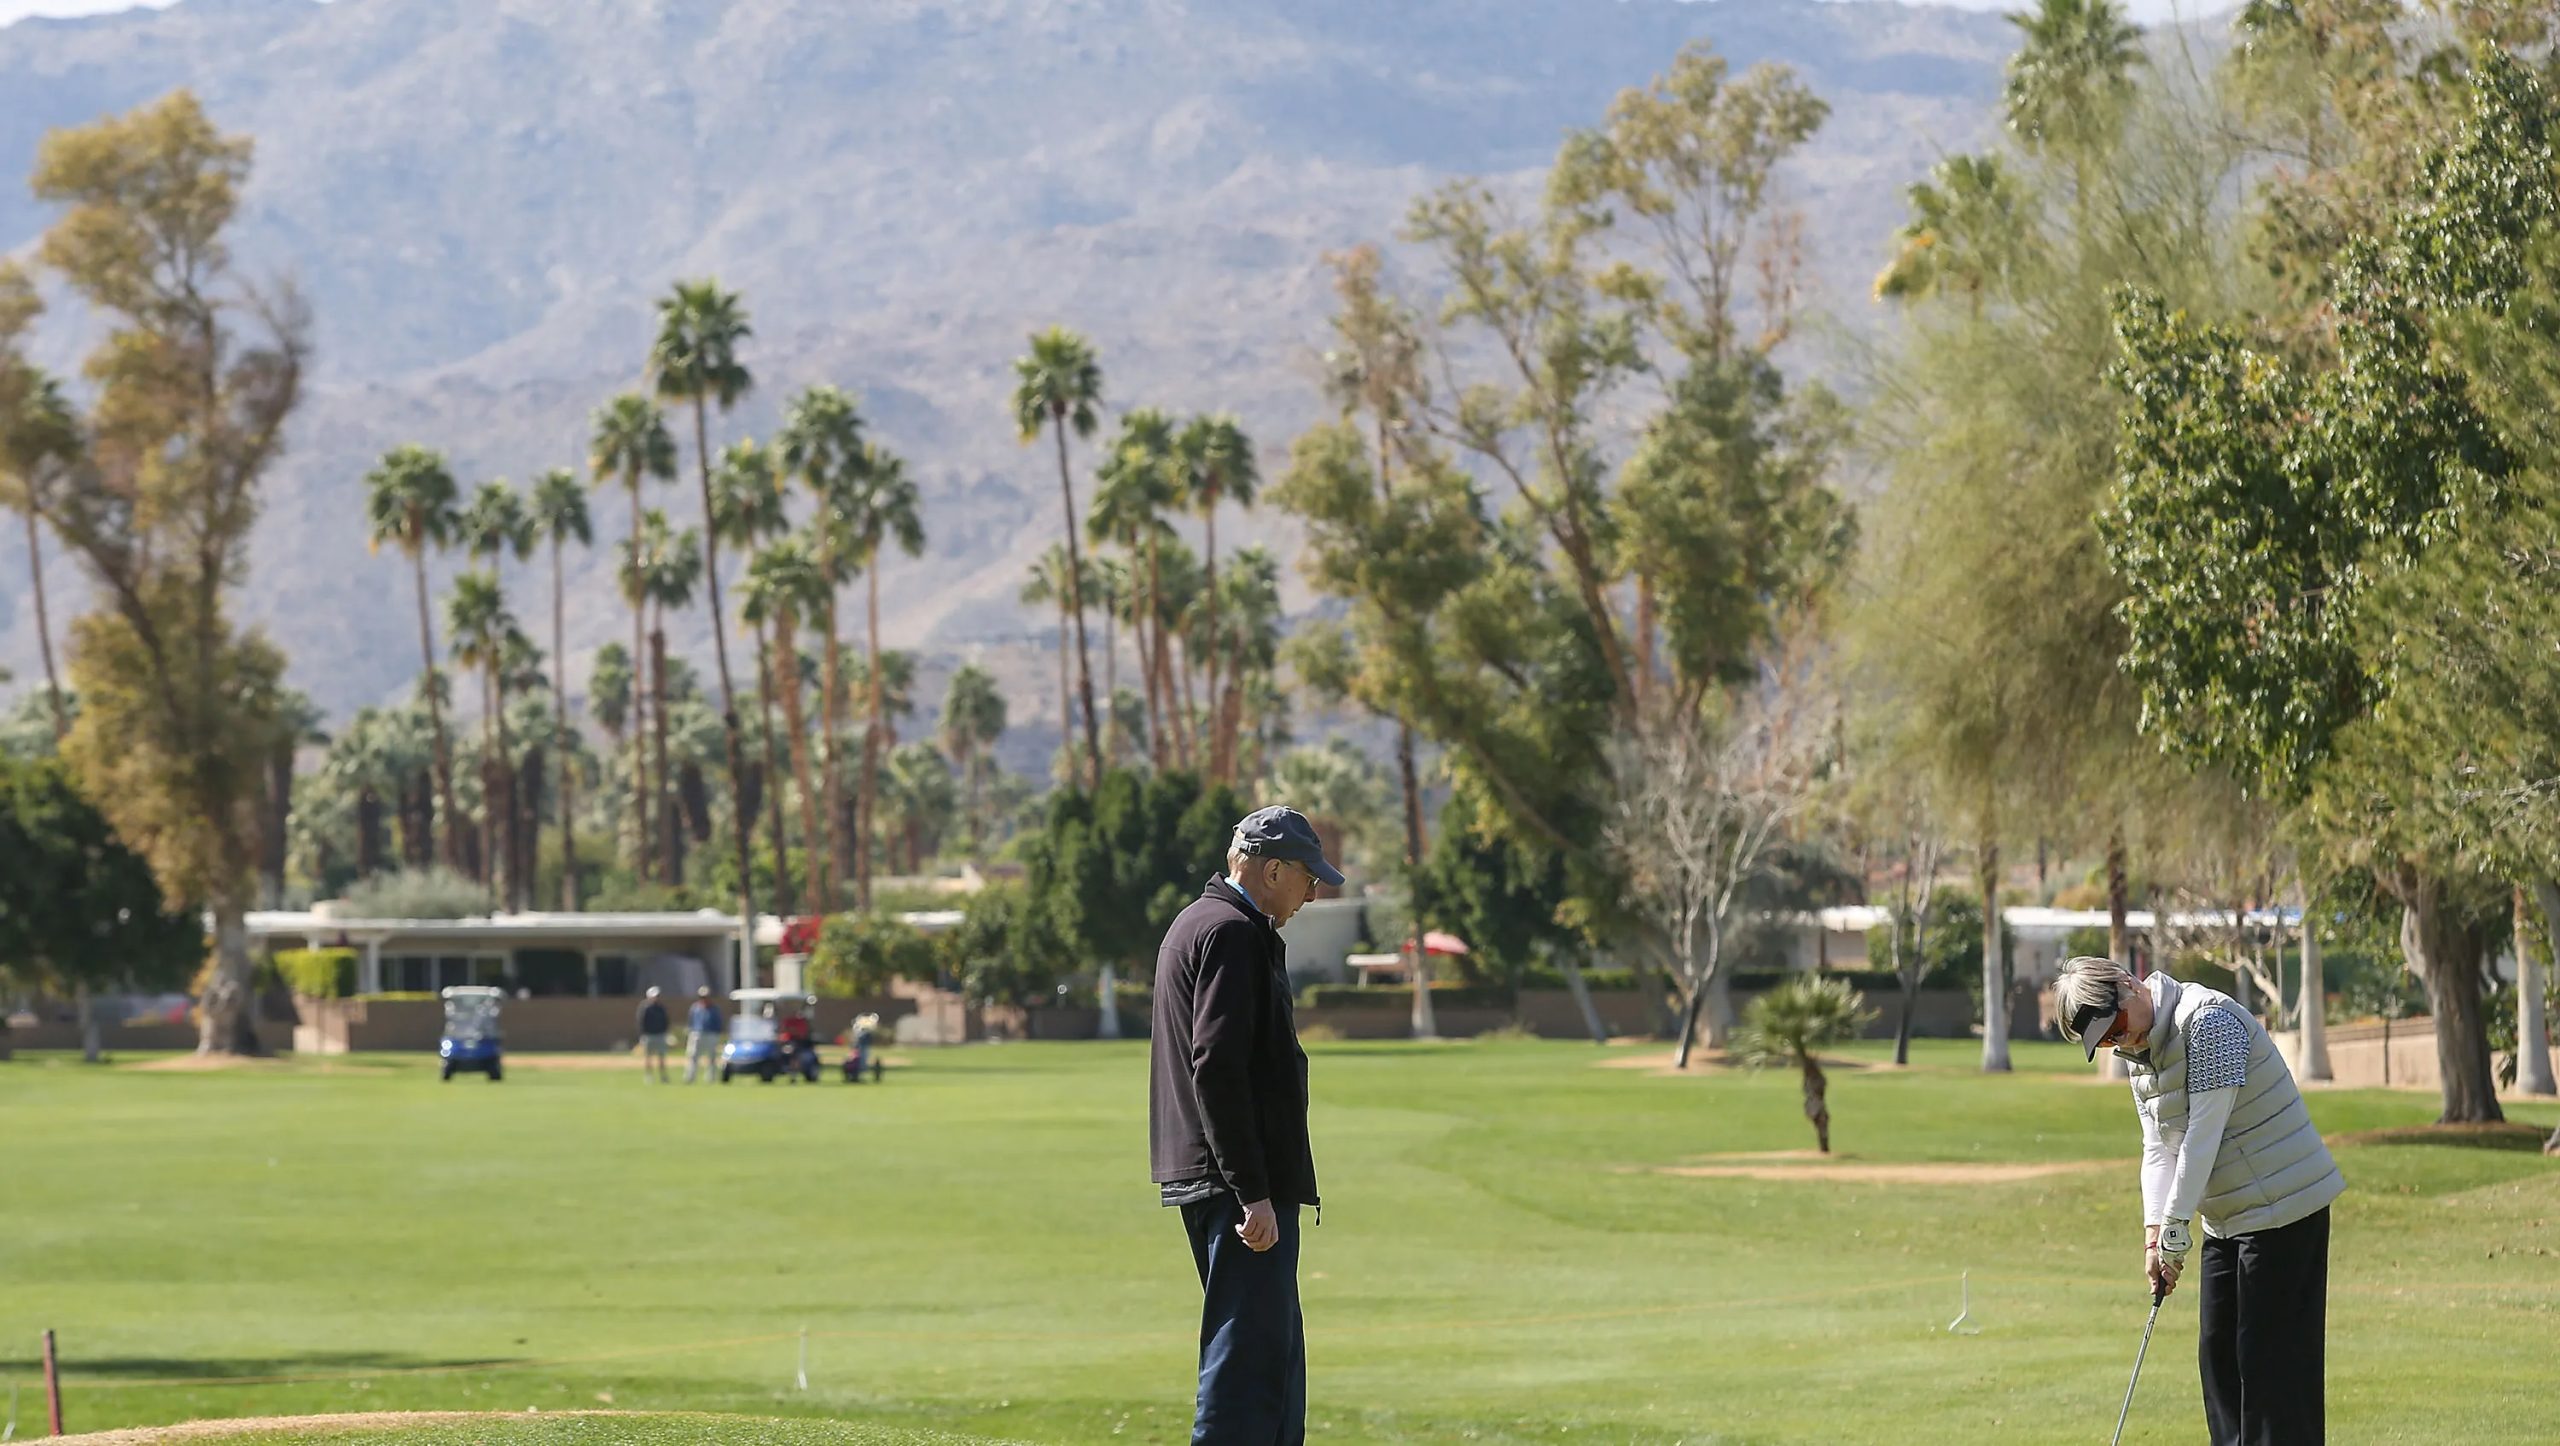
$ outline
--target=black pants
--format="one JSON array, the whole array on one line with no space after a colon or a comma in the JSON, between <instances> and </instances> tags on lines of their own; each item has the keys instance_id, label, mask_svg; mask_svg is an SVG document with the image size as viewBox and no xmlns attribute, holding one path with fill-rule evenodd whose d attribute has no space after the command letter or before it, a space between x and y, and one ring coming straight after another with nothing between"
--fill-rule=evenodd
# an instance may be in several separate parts
<instances>
[{"instance_id":1,"label":"black pants","mask_svg":"<svg viewBox=\"0 0 2560 1446\"><path fill-rule=\"evenodd\" d=\"M1306 1435L1306 1360L1298 1278L1300 1236L1297 1206L1275 1206L1279 1240L1267 1251L1255 1253L1234 1233L1244 1214L1234 1197L1225 1193L1180 1208L1204 1292L1193 1446L1302 1446Z\"/></svg>"},{"instance_id":2,"label":"black pants","mask_svg":"<svg viewBox=\"0 0 2560 1446\"><path fill-rule=\"evenodd\" d=\"M2291 1225L2201 1243L2199 1353L2207 1419L2212 1446L2316 1446L2324 1440L2324 1336L2330 1212L2326 1208Z\"/></svg>"}]
</instances>

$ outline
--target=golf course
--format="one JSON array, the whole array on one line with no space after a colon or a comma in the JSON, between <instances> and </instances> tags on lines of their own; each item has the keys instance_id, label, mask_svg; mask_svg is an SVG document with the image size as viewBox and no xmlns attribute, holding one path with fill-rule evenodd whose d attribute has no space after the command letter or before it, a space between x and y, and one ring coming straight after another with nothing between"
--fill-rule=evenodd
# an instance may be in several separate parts
<instances>
[{"instance_id":1,"label":"golf course","mask_svg":"<svg viewBox=\"0 0 2560 1446\"><path fill-rule=\"evenodd\" d=\"M1198 1291L1178 1233L1146 1185L1143 1044L916 1050L880 1085L654 1087L616 1059L527 1057L502 1083L437 1081L432 1058L349 1056L198 1070L148 1057L97 1068L26 1055L1 1073L0 1388L15 1386L18 1437L42 1433L39 1336L56 1331L71 1433L219 1418L471 1411L220 1439L374 1442L1178 1442L1187 1432ZM1660 1047L1489 1041L1438 1045L1314 1044L1315 1137L1328 1205L1304 1256L1314 1435L1373 1441L1945 1442L2104 1440L2120 1404L2143 1319L2132 1105L2062 1045L2020 1044L2015 1075L1979 1075L1972 1043L1923 1040L1901 1070L1882 1046L1854 1046L1833 1072L1834 1159L1815 1161L1792 1075L1667 1067ZM2352 1184L2338 1211L2328 1360L2334 1441L2548 1441L2560 1406L2550 1347L2560 1320L2560 1167L2537 1151L2555 1108L2525 1104L2508 1130L2433 1132L2434 1093L2317 1091L2310 1104ZM2126 1441L2199 1439L2192 1290L2163 1310ZM2074 1284L2115 1263L2125 1289L2094 1299Z\"/></svg>"}]
</instances>

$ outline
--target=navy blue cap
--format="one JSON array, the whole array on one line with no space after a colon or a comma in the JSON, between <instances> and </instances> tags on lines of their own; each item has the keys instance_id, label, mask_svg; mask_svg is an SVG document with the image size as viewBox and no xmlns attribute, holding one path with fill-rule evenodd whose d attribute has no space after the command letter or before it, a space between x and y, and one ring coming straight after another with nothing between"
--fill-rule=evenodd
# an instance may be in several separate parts
<instances>
[{"instance_id":1,"label":"navy blue cap","mask_svg":"<svg viewBox=\"0 0 2560 1446\"><path fill-rule=\"evenodd\" d=\"M1287 806L1270 806L1248 815L1234 829L1232 848L1259 857L1298 862L1306 866L1318 881L1337 888L1344 883L1344 875L1324 858L1319 838L1307 816Z\"/></svg>"}]
</instances>

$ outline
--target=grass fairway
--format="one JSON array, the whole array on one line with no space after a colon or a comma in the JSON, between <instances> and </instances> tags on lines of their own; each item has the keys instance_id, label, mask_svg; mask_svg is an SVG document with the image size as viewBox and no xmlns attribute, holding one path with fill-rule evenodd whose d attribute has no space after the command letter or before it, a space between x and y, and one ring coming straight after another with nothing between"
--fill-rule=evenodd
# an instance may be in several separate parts
<instances>
[{"instance_id":1,"label":"grass fairway","mask_svg":"<svg viewBox=\"0 0 2560 1446\"><path fill-rule=\"evenodd\" d=\"M1040 1442L1183 1440L1198 1290L1177 1232L1145 1182L1145 1046L1085 1044L928 1051L886 1085L646 1087L633 1071L511 1066L505 1084L436 1080L430 1059L356 1058L204 1074L26 1058L0 1068L0 1378L20 1385L19 1435L41 1419L34 1354L43 1327L60 1333L73 1431L211 1417L409 1410L698 1412L850 1422L791 1436L758 1423L653 1422L650 1436L529 1418L500 1433L304 1436L299 1441L909 1440L902 1432ZM1835 1144L1861 1174L1747 1156L1809 1147L1792 1077L1602 1067L1632 1052L1559 1044L1315 1046L1316 1146L1329 1204L1306 1246L1314 1433L1333 1440L1896 1443L2103 1440L2112 1425L2143 1320L2133 1107L2059 1046L2021 1045L2014 1076L1978 1076L1970 1043L1924 1042L1913 1070L1853 1068L1834 1076ZM2331 1440L2549 1442L2560 1419L2560 1170L2521 1132L2492 1138L2387 1137L2339 1146L2351 1188L2336 1217L2329 1352ZM2191 1290L2164 1309L2127 1442L2200 1440ZM2423 1124L2431 1095L2320 1092L2312 1113L2333 1138ZM2121 1266L2121 1298L2075 1300L2072 1283L2099 1266ZM1945 1332L1968 1269L1978 1336ZM2552 1105L2513 1111L2547 1131ZM795 1383L805 1327L809 1388Z\"/></svg>"}]
</instances>

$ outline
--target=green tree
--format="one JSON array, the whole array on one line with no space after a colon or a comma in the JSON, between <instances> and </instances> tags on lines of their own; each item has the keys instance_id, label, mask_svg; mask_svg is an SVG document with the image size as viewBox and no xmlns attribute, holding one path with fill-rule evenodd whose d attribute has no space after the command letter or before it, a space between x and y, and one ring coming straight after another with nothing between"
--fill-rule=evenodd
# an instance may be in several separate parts
<instances>
[{"instance_id":1,"label":"green tree","mask_svg":"<svg viewBox=\"0 0 2560 1446\"><path fill-rule=\"evenodd\" d=\"M1148 754L1157 770L1173 766L1176 760L1168 747L1172 706L1162 695L1167 679L1167 657L1161 624L1161 543L1170 530L1164 515L1176 505L1181 475L1173 419L1154 408L1138 408L1123 416L1121 433L1105 455L1087 524L1090 541L1118 543L1127 553L1132 583L1127 604L1142 672Z\"/></svg>"},{"instance_id":2,"label":"green tree","mask_svg":"<svg viewBox=\"0 0 2560 1446\"><path fill-rule=\"evenodd\" d=\"M861 910L828 916L808 962L811 991L833 997L858 997L882 994L897 979L926 980L936 977L936 952L932 943L911 925L887 915Z\"/></svg>"},{"instance_id":3,"label":"green tree","mask_svg":"<svg viewBox=\"0 0 2560 1446\"><path fill-rule=\"evenodd\" d=\"M850 832L843 824L842 770L836 740L843 736L845 693L841 665L842 649L837 602L841 588L850 582L858 564L846 534L850 509L870 457L858 404L852 395L831 386L808 387L790 402L777 443L784 472L806 485L817 505L809 526L810 556L823 589L817 614L821 636L821 736L824 741L823 779L826 844L821 851L812 840L812 853L822 858L815 891L821 899L833 901L838 883L851 874L846 858L852 847Z\"/></svg>"},{"instance_id":4,"label":"green tree","mask_svg":"<svg viewBox=\"0 0 2560 1446\"><path fill-rule=\"evenodd\" d=\"M483 694L482 764L480 782L483 812L483 865L476 877L494 899L502 872L498 860L503 850L499 824L506 794L505 771L506 748L502 668L507 640L518 624L504 604L503 591L492 573L471 571L459 575L447 600L446 621L457 663L480 674Z\"/></svg>"},{"instance_id":5,"label":"green tree","mask_svg":"<svg viewBox=\"0 0 2560 1446\"><path fill-rule=\"evenodd\" d=\"M244 582L259 486L300 394L306 343L301 313L240 281L224 239L250 165L250 142L220 134L191 94L181 91L127 114L45 136L32 182L37 199L63 208L38 247L42 261L93 309L100 340L85 368L96 397L86 429L95 484L75 489L53 519L56 533L90 575L101 607L73 625L69 665L82 707L62 750L77 780L127 845L149 861L165 895L204 902L214 918L215 962L200 1000L200 1050L209 1053L255 1050L244 914L252 891L252 827L261 764L273 742L282 658L264 639L232 624L228 596Z\"/></svg>"},{"instance_id":6,"label":"green tree","mask_svg":"<svg viewBox=\"0 0 2560 1446\"><path fill-rule=\"evenodd\" d=\"M740 805L733 809L741 930L751 936L756 911L753 897L746 772L727 644L728 624L721 597L717 518L707 434L707 409L716 402L725 415L750 388L753 380L737 349L753 334L739 296L707 280L679 283L659 303L660 327L650 353L650 369L658 396L692 404L697 461L704 520L702 577L707 584L732 798ZM740 979L751 982L756 962L751 937L741 939L738 949Z\"/></svg>"},{"instance_id":7,"label":"green tree","mask_svg":"<svg viewBox=\"0 0 2560 1446\"><path fill-rule=\"evenodd\" d=\"M1080 775L1074 765L1075 697L1072 667L1075 657L1070 638L1070 599L1092 596L1096 586L1089 561L1079 559L1071 564L1069 548L1063 543L1055 543L1033 564L1018 597L1024 606L1054 605L1057 611L1057 649L1061 708L1058 780L1070 784ZM1079 579L1070 580L1071 567L1082 574Z\"/></svg>"},{"instance_id":8,"label":"green tree","mask_svg":"<svg viewBox=\"0 0 2560 1446\"><path fill-rule=\"evenodd\" d=\"M651 508L643 517L637 554L630 562L637 590L652 610L648 639L651 680L649 692L654 762L652 784L657 794L648 811L658 822L658 836L653 845L662 870L659 882L682 885L683 835L673 804L674 782L668 770L669 706L675 690L671 686L664 625L666 609L688 607L701 577L702 556L692 529L676 534L663 512Z\"/></svg>"},{"instance_id":9,"label":"green tree","mask_svg":"<svg viewBox=\"0 0 2560 1446\"><path fill-rule=\"evenodd\" d=\"M424 559L428 550L452 543L459 522L458 488L440 453L409 443L388 451L366 478L370 546L392 543L413 565L423 669L430 681L438 669L429 608ZM430 682L424 686L432 732L437 800L443 824L444 860L448 867L461 869L461 816L452 795L451 756L439 689Z\"/></svg>"},{"instance_id":10,"label":"green tree","mask_svg":"<svg viewBox=\"0 0 2560 1446\"><path fill-rule=\"evenodd\" d=\"M641 488L644 478L670 482L675 477L676 451L662 413L645 395L624 392L599 408L592 420L589 463L592 480L598 487L618 478L630 502L630 528L621 575L625 600L632 614L631 659L643 661L648 655L644 634L645 596L635 585L629 559L639 553L644 515ZM653 876L652 800L664 788L651 789L644 741L650 730L635 714L628 768L635 781L631 795L636 809L629 856L642 877Z\"/></svg>"},{"instance_id":11,"label":"green tree","mask_svg":"<svg viewBox=\"0 0 2560 1446\"><path fill-rule=\"evenodd\" d=\"M206 956L200 912L166 905L150 866L117 836L104 816L78 792L61 763L0 758L0 855L10 862L0 873L0 973L21 983L63 989L77 998L84 1029L84 1058L95 1063L101 1054L87 1002L95 992L163 990L183 985Z\"/></svg>"},{"instance_id":12,"label":"green tree","mask_svg":"<svg viewBox=\"0 0 2560 1446\"><path fill-rule=\"evenodd\" d=\"M791 530L776 454L748 438L724 448L714 479L714 531L747 557L747 574L752 584L764 545ZM778 911L794 912L796 897L786 836L784 777L773 719L773 647L769 626L777 620L770 593L756 592L742 598L741 619L749 624L755 638L758 730L763 740L763 776L771 781L762 798L771 832Z\"/></svg>"},{"instance_id":13,"label":"green tree","mask_svg":"<svg viewBox=\"0 0 2560 1446\"><path fill-rule=\"evenodd\" d=\"M1075 502L1067 449L1068 429L1087 439L1094 434L1102 392L1102 373L1093 349L1085 339L1059 326L1030 337L1030 351L1014 363L1017 383L1011 404L1020 440L1028 446L1045 427L1055 432L1064 520L1066 608L1075 625L1077 664L1085 734L1088 784L1098 786L1103 769L1099 727L1084 629L1083 568L1078 549L1079 516Z\"/></svg>"},{"instance_id":14,"label":"green tree","mask_svg":"<svg viewBox=\"0 0 2560 1446\"><path fill-rule=\"evenodd\" d=\"M811 910L823 911L832 903L821 859L825 846L819 820L819 804L804 713L804 684L798 638L803 619L821 608L830 590L814 560L812 538L798 533L764 547L749 568L741 613L750 621L770 627L792 769L799 796ZM781 814L779 786L776 782L776 818Z\"/></svg>"},{"instance_id":15,"label":"green tree","mask_svg":"<svg viewBox=\"0 0 2560 1446\"><path fill-rule=\"evenodd\" d=\"M919 493L900 458L875 444L867 447L857 486L843 504L843 526L852 561L867 577L866 724L857 801L858 829L854 847L858 906L868 908L871 900L871 839L887 725L883 684L889 669L880 645L879 578L883 548L893 545L910 558L920 556L924 545Z\"/></svg>"},{"instance_id":16,"label":"green tree","mask_svg":"<svg viewBox=\"0 0 2560 1446\"><path fill-rule=\"evenodd\" d=\"M938 939L944 969L956 979L965 997L973 1003L1026 1007L1053 998L1064 977L1072 972L1070 951L1047 926L1047 915L1020 885L1002 885L981 890L967 898L961 923Z\"/></svg>"},{"instance_id":17,"label":"green tree","mask_svg":"<svg viewBox=\"0 0 2560 1446\"><path fill-rule=\"evenodd\" d=\"M1209 740L1205 751L1207 777L1215 783L1235 781L1236 733L1239 721L1221 682L1237 667L1226 648L1219 615L1220 589L1217 559L1217 515L1223 503L1251 508L1261 481L1253 444L1234 416L1222 413L1191 418L1175 441L1181 465L1180 500L1203 520L1205 530L1202 634L1207 666L1204 697L1209 700L1210 716L1204 721Z\"/></svg>"},{"instance_id":18,"label":"green tree","mask_svg":"<svg viewBox=\"0 0 2560 1446\"><path fill-rule=\"evenodd\" d=\"M455 523L454 537L471 560L488 563L486 578L497 613L506 619L505 629L485 641L490 649L482 663L493 690L483 728L495 731L484 738L482 875L513 910L531 907L530 880L518 876L517 860L522 856L517 803L511 784L510 752L505 725L510 681L504 668L506 643L519 627L504 595L503 566L510 554L520 561L530 555L537 535L520 495L502 478L481 484Z\"/></svg>"},{"instance_id":19,"label":"green tree","mask_svg":"<svg viewBox=\"0 0 2560 1446\"><path fill-rule=\"evenodd\" d=\"M530 520L536 534L551 549L552 581L554 738L560 757L560 812L562 856L562 909L574 912L580 908L581 892L575 834L576 797L572 731L567 718L567 704L563 548L571 540L582 546L592 545L593 529L584 491L573 471L554 467L537 481L530 502Z\"/></svg>"},{"instance_id":20,"label":"green tree","mask_svg":"<svg viewBox=\"0 0 2560 1446\"><path fill-rule=\"evenodd\" d=\"M1100 995L1110 997L1113 974L1122 967L1145 974L1167 921L1191 900L1209 877L1223 872L1226 847L1246 808L1232 789L1203 785L1189 774L1116 769L1105 774L1098 792L1063 787L1051 795L1043 827L1023 843L1026 890L1043 923L1076 958L1100 968Z\"/></svg>"},{"instance_id":21,"label":"green tree","mask_svg":"<svg viewBox=\"0 0 2560 1446\"><path fill-rule=\"evenodd\" d=\"M57 504L55 494L72 484L84 451L79 420L56 379L23 361L19 354L19 337L38 312L34 286L14 263L0 262L0 503L19 512L25 525L30 586L55 746L69 730L70 718L55 662L42 564L40 528Z\"/></svg>"},{"instance_id":22,"label":"green tree","mask_svg":"<svg viewBox=\"0 0 2560 1446\"><path fill-rule=\"evenodd\" d=\"M1470 794L1459 792L1441 812L1428 863L1432 894L1447 925L1470 945L1473 960L1516 990L1527 970L1551 957L1561 968L1595 1043L1606 1044L1607 1032L1592 1003L1581 965L1586 942L1563 918L1570 894L1562 861L1553 853L1528 850L1487 823L1482 810Z\"/></svg>"},{"instance_id":23,"label":"green tree","mask_svg":"<svg viewBox=\"0 0 2560 1446\"><path fill-rule=\"evenodd\" d=\"M1737 1044L1737 1053L1752 1068L1793 1065L1801 1073L1804 1113L1816 1130L1819 1152L1829 1154L1830 1117L1827 1105L1827 1079L1819 1059L1819 1051L1855 1039L1874 1015L1862 1007L1855 990L1845 978L1798 975L1753 1000Z\"/></svg>"},{"instance_id":24,"label":"green tree","mask_svg":"<svg viewBox=\"0 0 2560 1446\"><path fill-rule=\"evenodd\" d=\"M908 874L920 874L940 850L958 808L958 797L949 760L930 743L903 744L888 754L882 776L883 837L904 846L904 868Z\"/></svg>"},{"instance_id":25,"label":"green tree","mask_svg":"<svg viewBox=\"0 0 2560 1446\"><path fill-rule=\"evenodd\" d=\"M958 762L966 784L971 859L983 862L986 822L983 810L983 781L992 748L1007 729L1007 704L991 673L972 662L955 670L946 692L940 728L944 749Z\"/></svg>"}]
</instances>

